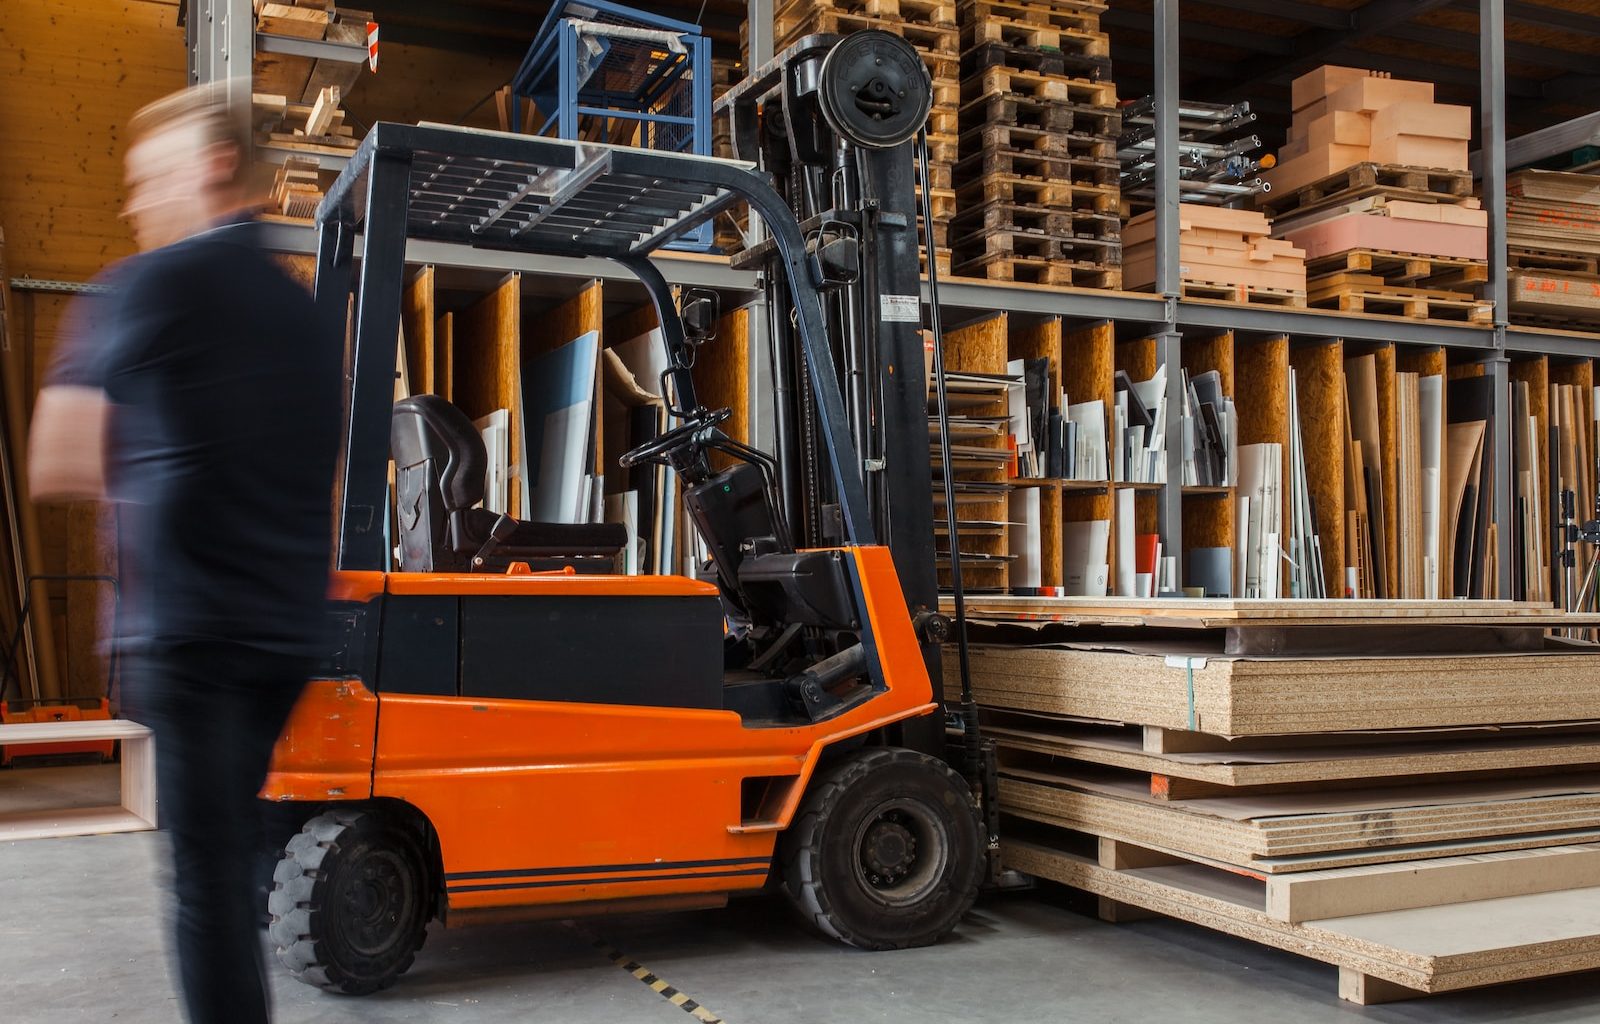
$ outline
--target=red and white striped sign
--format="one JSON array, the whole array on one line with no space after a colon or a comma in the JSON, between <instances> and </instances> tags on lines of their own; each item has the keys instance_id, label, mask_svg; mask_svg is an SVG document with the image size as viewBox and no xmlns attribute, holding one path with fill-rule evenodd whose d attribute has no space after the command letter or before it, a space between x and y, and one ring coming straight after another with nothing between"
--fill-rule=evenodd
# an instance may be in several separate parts
<instances>
[{"instance_id":1,"label":"red and white striped sign","mask_svg":"<svg viewBox=\"0 0 1600 1024\"><path fill-rule=\"evenodd\" d=\"M368 66L371 72L376 73L378 65L379 24L369 20L366 24L367 34Z\"/></svg>"}]
</instances>

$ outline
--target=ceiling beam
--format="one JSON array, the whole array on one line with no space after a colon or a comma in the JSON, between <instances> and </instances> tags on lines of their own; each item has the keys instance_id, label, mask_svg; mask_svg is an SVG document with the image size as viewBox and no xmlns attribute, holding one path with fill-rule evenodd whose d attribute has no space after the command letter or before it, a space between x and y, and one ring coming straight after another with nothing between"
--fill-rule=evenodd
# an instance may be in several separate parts
<instances>
[{"instance_id":1,"label":"ceiling beam","mask_svg":"<svg viewBox=\"0 0 1600 1024\"><path fill-rule=\"evenodd\" d=\"M1344 14L1347 23L1342 28L1317 28L1292 37L1292 53L1278 60L1267 62L1251 62L1240 67L1240 76L1233 86L1243 92L1257 85L1287 77L1296 77L1326 62L1332 55L1357 43L1364 37L1382 32L1428 10L1443 6L1453 0L1370 0L1365 4Z\"/></svg>"},{"instance_id":2,"label":"ceiling beam","mask_svg":"<svg viewBox=\"0 0 1600 1024\"><path fill-rule=\"evenodd\" d=\"M1554 70L1592 73L1600 63L1600 57L1533 44L1508 40L1504 42L1505 54L1509 59L1550 68ZM1479 48L1479 37L1477 33L1439 28L1431 25L1405 24L1392 27L1386 33L1389 37L1418 43L1435 45L1447 49L1476 54Z\"/></svg>"},{"instance_id":3,"label":"ceiling beam","mask_svg":"<svg viewBox=\"0 0 1600 1024\"><path fill-rule=\"evenodd\" d=\"M1600 17L1578 13L1519 0L1511 0L1506 5L1505 17L1507 22L1518 22L1569 31L1590 36L1600 35ZM1477 0L1472 0L1467 6L1475 10L1478 5Z\"/></svg>"},{"instance_id":4,"label":"ceiling beam","mask_svg":"<svg viewBox=\"0 0 1600 1024\"><path fill-rule=\"evenodd\" d=\"M1181 32L1184 41L1190 40L1221 44L1236 48L1277 55L1287 55L1292 52L1290 38L1239 28L1189 20L1182 25ZM1143 13L1114 8L1101 14L1101 25L1141 33L1145 36L1153 37L1152 19Z\"/></svg>"},{"instance_id":5,"label":"ceiling beam","mask_svg":"<svg viewBox=\"0 0 1600 1024\"><path fill-rule=\"evenodd\" d=\"M1336 9L1294 0L1196 0L1210 6L1263 15L1323 28L1340 28L1347 24L1347 13ZM1188 26L1184 25L1181 31L1188 32Z\"/></svg>"}]
</instances>

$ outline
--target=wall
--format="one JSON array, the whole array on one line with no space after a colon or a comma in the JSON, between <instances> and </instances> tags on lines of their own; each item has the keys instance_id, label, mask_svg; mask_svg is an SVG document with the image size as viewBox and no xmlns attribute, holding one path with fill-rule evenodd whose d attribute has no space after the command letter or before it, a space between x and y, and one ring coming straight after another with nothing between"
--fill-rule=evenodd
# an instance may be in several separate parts
<instances>
[{"instance_id":1,"label":"wall","mask_svg":"<svg viewBox=\"0 0 1600 1024\"><path fill-rule=\"evenodd\" d=\"M177 0L5 0L0 26L0 153L5 154L5 171L0 176L0 226L6 238L5 262L10 276L80 281L90 278L110 262L133 252L133 239L119 218L124 127L133 110L185 84L185 53ZM76 584L53 591L54 638L69 693L92 696L105 686L103 639L111 630L109 598L91 584ZM40 519L45 562L35 572L114 572L114 517L93 505L45 508ZM32 393L48 364L66 302L58 296L18 290L14 295L19 356Z\"/></svg>"}]
</instances>

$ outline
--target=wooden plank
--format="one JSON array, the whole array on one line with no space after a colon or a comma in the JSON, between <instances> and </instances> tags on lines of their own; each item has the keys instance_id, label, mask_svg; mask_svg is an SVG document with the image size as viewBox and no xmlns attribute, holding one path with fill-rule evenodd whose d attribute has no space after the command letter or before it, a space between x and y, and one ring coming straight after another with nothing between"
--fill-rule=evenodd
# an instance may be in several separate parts
<instances>
[{"instance_id":1,"label":"wooden plank","mask_svg":"<svg viewBox=\"0 0 1600 1024\"><path fill-rule=\"evenodd\" d=\"M1004 621L1053 621L1071 624L1141 625L1210 629L1228 626L1403 625L1408 620L1426 620L1430 624L1505 626L1519 624L1556 627L1600 625L1600 614L1563 612L1548 602L1475 601L1468 605L1454 600L1410 601L1318 599L1240 600L1221 598L1170 598L1157 601L1138 598L1054 598L994 596L973 599L967 611L971 617Z\"/></svg>"},{"instance_id":2,"label":"wooden plank","mask_svg":"<svg viewBox=\"0 0 1600 1024\"><path fill-rule=\"evenodd\" d=\"M1324 918L1341 917L1600 886L1600 845L1590 844L1428 860L1419 862L1334 869L1271 877L1266 884L1266 912L1278 920L1293 923Z\"/></svg>"},{"instance_id":3,"label":"wooden plank","mask_svg":"<svg viewBox=\"0 0 1600 1024\"><path fill-rule=\"evenodd\" d=\"M0 813L0 843L33 839L108 834L149 830L153 828L151 823L133 812L117 807L92 807L67 809L50 812Z\"/></svg>"},{"instance_id":4,"label":"wooden plank","mask_svg":"<svg viewBox=\"0 0 1600 1024\"><path fill-rule=\"evenodd\" d=\"M1152 725L1228 736L1279 735L1367 729L1430 728L1525 722L1600 720L1600 695L1585 683L1600 664L1585 652L1490 655L1231 659L1207 653L1184 657L1181 647L1143 653L1064 646L1026 648L977 643L971 647L972 681L981 704L1002 709ZM947 685L953 685L955 668L946 664Z\"/></svg>"},{"instance_id":5,"label":"wooden plank","mask_svg":"<svg viewBox=\"0 0 1600 1024\"><path fill-rule=\"evenodd\" d=\"M435 272L433 266L422 266L407 281L402 294L401 319L406 351L406 363L410 379L408 383L411 394L439 394L438 361L434 333L437 320L434 307L434 290Z\"/></svg>"},{"instance_id":6,"label":"wooden plank","mask_svg":"<svg viewBox=\"0 0 1600 1024\"><path fill-rule=\"evenodd\" d=\"M456 333L454 380L455 403L472 419L481 418L500 408L514 411L520 409L521 327L521 294L520 273L513 272L505 276L491 292L455 315L454 329ZM517 429L510 430L508 461L512 467L520 466L522 440ZM512 487L509 513L516 517L522 507L519 488Z\"/></svg>"},{"instance_id":7,"label":"wooden plank","mask_svg":"<svg viewBox=\"0 0 1600 1024\"><path fill-rule=\"evenodd\" d=\"M303 133L308 136L321 136L329 132L340 103L340 88L336 85L331 85L320 89L308 117Z\"/></svg>"},{"instance_id":8,"label":"wooden plank","mask_svg":"<svg viewBox=\"0 0 1600 1024\"><path fill-rule=\"evenodd\" d=\"M434 380L438 389L437 393L448 401L454 402L455 385L454 369L456 364L454 346L454 314L447 312L437 319L434 326L435 350L435 359Z\"/></svg>"}]
</instances>

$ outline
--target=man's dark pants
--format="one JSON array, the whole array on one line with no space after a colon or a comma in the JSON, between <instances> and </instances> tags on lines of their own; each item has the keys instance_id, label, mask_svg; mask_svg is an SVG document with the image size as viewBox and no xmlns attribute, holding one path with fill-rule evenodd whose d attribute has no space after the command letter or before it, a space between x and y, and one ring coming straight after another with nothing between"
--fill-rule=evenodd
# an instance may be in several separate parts
<instances>
[{"instance_id":1,"label":"man's dark pants","mask_svg":"<svg viewBox=\"0 0 1600 1024\"><path fill-rule=\"evenodd\" d=\"M269 1018L258 925L264 908L257 891L257 869L262 842L262 803L258 799L276 741L307 679L310 660L224 642L207 641L158 645L133 660L126 702L132 715L155 730L160 823L170 834L173 853L176 941L181 983L189 1019L194 1024L266 1024Z\"/></svg>"}]
</instances>

